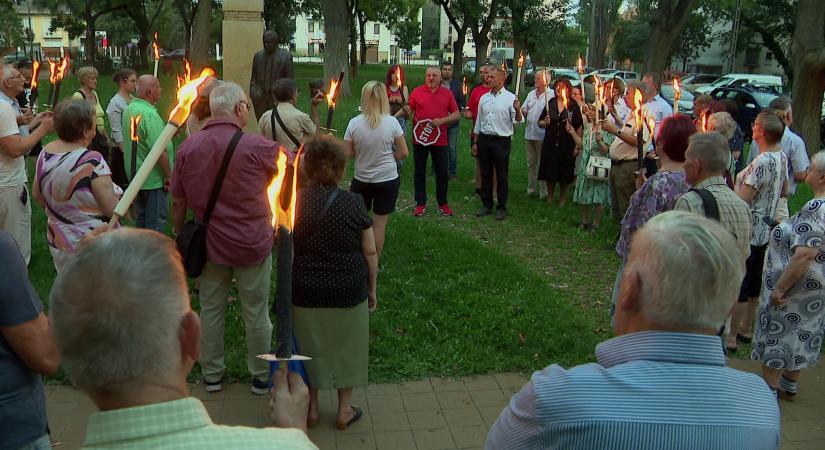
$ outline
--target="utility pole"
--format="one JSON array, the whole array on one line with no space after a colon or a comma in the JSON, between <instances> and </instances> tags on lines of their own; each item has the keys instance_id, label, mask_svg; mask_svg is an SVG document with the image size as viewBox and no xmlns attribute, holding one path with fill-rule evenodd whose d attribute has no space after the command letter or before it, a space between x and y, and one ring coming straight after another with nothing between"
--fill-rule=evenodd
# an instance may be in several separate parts
<instances>
[{"instance_id":1,"label":"utility pole","mask_svg":"<svg viewBox=\"0 0 825 450\"><path fill-rule=\"evenodd\" d=\"M736 3L733 19L732 30L732 35L731 44L729 52L729 58L728 62L729 64L728 73L732 73L735 69L736 51L737 44L740 15L741 0L737 0Z\"/></svg>"},{"instance_id":2,"label":"utility pole","mask_svg":"<svg viewBox=\"0 0 825 450\"><path fill-rule=\"evenodd\" d=\"M586 60L586 65L591 67L591 41L595 46L598 41L597 38L595 23L596 13L596 0L590 0L591 14L590 20L590 24L588 36L588 40Z\"/></svg>"}]
</instances>

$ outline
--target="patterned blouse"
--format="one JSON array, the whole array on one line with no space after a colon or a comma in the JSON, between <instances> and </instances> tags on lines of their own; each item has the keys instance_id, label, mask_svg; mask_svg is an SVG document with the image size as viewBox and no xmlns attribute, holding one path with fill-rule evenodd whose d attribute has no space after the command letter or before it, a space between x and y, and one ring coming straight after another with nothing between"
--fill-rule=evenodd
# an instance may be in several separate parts
<instances>
[{"instance_id":1,"label":"patterned blouse","mask_svg":"<svg viewBox=\"0 0 825 450\"><path fill-rule=\"evenodd\" d=\"M770 221L774 219L781 195L783 185L788 178L788 162L787 157L781 150L762 153L738 175L736 185L738 191L743 184L752 187L757 192L750 204L752 216L752 230L751 246L762 246L768 243L771 231L771 227L766 220Z\"/></svg>"},{"instance_id":2,"label":"patterned blouse","mask_svg":"<svg viewBox=\"0 0 825 450\"><path fill-rule=\"evenodd\" d=\"M660 171L648 179L645 183L632 197L626 213L621 223L621 233L616 248L618 255L626 262L630 248L630 241L633 234L654 216L667 211L672 210L677 200L691 188L687 182L683 171L678 172Z\"/></svg>"},{"instance_id":3,"label":"patterned blouse","mask_svg":"<svg viewBox=\"0 0 825 450\"><path fill-rule=\"evenodd\" d=\"M49 246L73 254L77 244L87 233L104 224L107 219L103 214L94 196L91 185L92 180L100 176L111 176L111 171L100 153L83 148L60 154L55 154L43 151L39 154L36 165L35 183L38 183L46 207L47 221L47 235ZM114 184L114 191L118 196L122 195L122 189Z\"/></svg>"}]
</instances>

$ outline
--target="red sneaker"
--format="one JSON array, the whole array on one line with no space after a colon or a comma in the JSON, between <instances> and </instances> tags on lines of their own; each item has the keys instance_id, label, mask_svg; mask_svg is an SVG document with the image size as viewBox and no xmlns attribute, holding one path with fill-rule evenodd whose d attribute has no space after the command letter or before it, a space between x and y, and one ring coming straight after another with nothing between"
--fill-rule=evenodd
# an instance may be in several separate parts
<instances>
[{"instance_id":1,"label":"red sneaker","mask_svg":"<svg viewBox=\"0 0 825 450\"><path fill-rule=\"evenodd\" d=\"M448 216L453 216L453 212L449 206L449 205L445 203L445 204L437 206L439 210L443 215Z\"/></svg>"},{"instance_id":2,"label":"red sneaker","mask_svg":"<svg viewBox=\"0 0 825 450\"><path fill-rule=\"evenodd\" d=\"M414 210L413 212L413 216L418 217L420 217L424 215L426 211L426 205L417 205Z\"/></svg>"}]
</instances>

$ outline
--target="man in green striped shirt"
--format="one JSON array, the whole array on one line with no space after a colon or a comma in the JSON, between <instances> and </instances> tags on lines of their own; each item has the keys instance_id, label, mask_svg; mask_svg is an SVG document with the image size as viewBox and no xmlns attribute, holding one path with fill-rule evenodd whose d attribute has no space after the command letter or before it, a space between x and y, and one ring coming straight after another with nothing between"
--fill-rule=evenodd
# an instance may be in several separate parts
<instances>
[{"instance_id":1,"label":"man in green striped shirt","mask_svg":"<svg viewBox=\"0 0 825 450\"><path fill-rule=\"evenodd\" d=\"M154 232L131 228L104 233L76 254L56 279L51 296L51 322L65 371L74 384L88 394L100 410L89 417L84 449L286 449L293 450L318 449L306 436L306 421L309 399L307 387L297 374L280 371L274 377L275 386L270 403L270 416L277 428L230 427L214 424L202 402L190 396L187 376L200 354L201 326L199 316L190 309L185 277L174 241ZM107 277L99 279L100 267L106 267Z\"/></svg>"},{"instance_id":2,"label":"man in green striped shirt","mask_svg":"<svg viewBox=\"0 0 825 450\"><path fill-rule=\"evenodd\" d=\"M134 176L165 127L166 122L159 114L155 106L161 95L161 89L158 79L151 75L141 75L137 82L137 96L122 113L122 131L131 130L131 119L139 116L140 120L137 129L138 143L130 141L124 145L124 163L130 182ZM135 201L138 227L151 229L164 233L168 215L168 189L171 178L174 155L173 147L170 142L143 185ZM137 152L132 151L136 146Z\"/></svg>"}]
</instances>

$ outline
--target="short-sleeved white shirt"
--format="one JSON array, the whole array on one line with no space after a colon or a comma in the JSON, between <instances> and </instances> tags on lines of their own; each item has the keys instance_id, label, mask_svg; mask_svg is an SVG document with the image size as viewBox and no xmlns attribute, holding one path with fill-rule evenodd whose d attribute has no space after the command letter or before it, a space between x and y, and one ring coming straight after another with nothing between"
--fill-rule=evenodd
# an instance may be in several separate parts
<instances>
[{"instance_id":1,"label":"short-sleeved white shirt","mask_svg":"<svg viewBox=\"0 0 825 450\"><path fill-rule=\"evenodd\" d=\"M17 186L27 181L24 156L12 157L7 154L4 149L0 148L0 188ZM17 115L10 105L4 102L0 102L0 138L20 134L17 122Z\"/></svg>"},{"instance_id":2,"label":"short-sleeved white shirt","mask_svg":"<svg viewBox=\"0 0 825 450\"><path fill-rule=\"evenodd\" d=\"M355 167L354 178L360 181L370 183L379 183L393 180L398 177L398 171L393 152L393 143L396 138L404 135L404 132L396 118L389 115L383 116L379 126L375 128L371 128L364 115L360 114L350 121L345 132L344 140L353 142L355 153Z\"/></svg>"}]
</instances>

